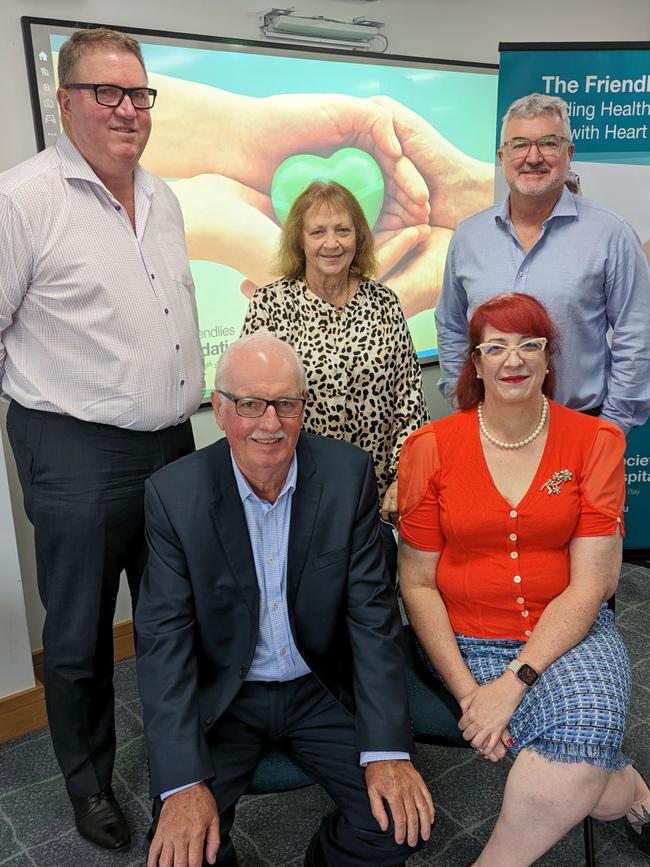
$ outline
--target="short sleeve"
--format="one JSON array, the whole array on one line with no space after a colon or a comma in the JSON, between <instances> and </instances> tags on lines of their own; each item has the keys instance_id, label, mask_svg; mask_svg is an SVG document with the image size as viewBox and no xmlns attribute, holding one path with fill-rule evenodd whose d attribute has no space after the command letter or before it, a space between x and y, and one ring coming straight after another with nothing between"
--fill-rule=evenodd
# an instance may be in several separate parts
<instances>
[{"instance_id":1,"label":"short sleeve","mask_svg":"<svg viewBox=\"0 0 650 867\"><path fill-rule=\"evenodd\" d=\"M257 289L250 300L240 335L240 337L247 336L256 332L274 333L276 331L275 314L277 308L273 291L274 283Z\"/></svg>"},{"instance_id":2,"label":"short sleeve","mask_svg":"<svg viewBox=\"0 0 650 867\"><path fill-rule=\"evenodd\" d=\"M623 511L625 496L625 470L624 457L626 445L624 434L619 428L608 422L601 421L583 472L580 485L581 499L580 513L574 536L580 537L614 535L618 527L623 535Z\"/></svg>"},{"instance_id":3,"label":"short sleeve","mask_svg":"<svg viewBox=\"0 0 650 867\"><path fill-rule=\"evenodd\" d=\"M418 549L428 551L440 551L444 546L444 538L440 526L438 494L438 486L440 466L435 433L429 424L409 436L402 447L398 468L399 533L411 545Z\"/></svg>"}]
</instances>

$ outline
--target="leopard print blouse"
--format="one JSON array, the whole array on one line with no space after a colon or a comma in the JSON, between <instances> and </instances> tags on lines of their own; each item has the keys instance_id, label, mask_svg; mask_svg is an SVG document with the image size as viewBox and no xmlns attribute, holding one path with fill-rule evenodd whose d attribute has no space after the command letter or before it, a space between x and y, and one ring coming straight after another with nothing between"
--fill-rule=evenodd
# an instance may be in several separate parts
<instances>
[{"instance_id":1,"label":"leopard print blouse","mask_svg":"<svg viewBox=\"0 0 650 867\"><path fill-rule=\"evenodd\" d=\"M306 406L304 428L310 432L349 441L372 454L381 498L395 476L400 448L407 436L427 422L420 367L397 296L387 287L372 280L362 280L356 293L344 307L337 308L315 295L302 280L283 279L257 290L250 303L241 336L263 329L290 343L302 359L308 376L309 398Z\"/></svg>"}]
</instances>

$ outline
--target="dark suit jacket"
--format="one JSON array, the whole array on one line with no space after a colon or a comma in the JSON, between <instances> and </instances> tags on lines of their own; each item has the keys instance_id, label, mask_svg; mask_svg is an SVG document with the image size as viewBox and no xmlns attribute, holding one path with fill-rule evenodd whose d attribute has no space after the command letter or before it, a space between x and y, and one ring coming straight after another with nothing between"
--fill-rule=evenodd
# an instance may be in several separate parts
<instances>
[{"instance_id":1,"label":"dark suit jacket","mask_svg":"<svg viewBox=\"0 0 650 867\"><path fill-rule=\"evenodd\" d=\"M186 783L214 776L207 741L210 729L236 696L251 664L258 636L259 590L243 508L236 485L227 441L223 439L158 471L147 483L145 497L149 558L139 595L136 616L139 685L144 711L144 724L150 764L152 796ZM318 679L355 717L358 750L412 750L397 601L384 573L382 546L379 538L377 492L371 457L352 445L302 432L297 446L298 476L292 502L287 573L287 599L291 629L299 651Z\"/></svg>"}]
</instances>

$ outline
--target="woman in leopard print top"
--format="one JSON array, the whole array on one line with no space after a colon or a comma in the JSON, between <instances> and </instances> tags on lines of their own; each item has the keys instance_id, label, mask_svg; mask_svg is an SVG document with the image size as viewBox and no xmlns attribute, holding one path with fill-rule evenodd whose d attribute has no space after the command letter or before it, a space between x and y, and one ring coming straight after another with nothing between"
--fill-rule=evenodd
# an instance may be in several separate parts
<instances>
[{"instance_id":1,"label":"woman in leopard print top","mask_svg":"<svg viewBox=\"0 0 650 867\"><path fill-rule=\"evenodd\" d=\"M396 521L396 470L400 447L408 435L427 421L420 368L399 302L393 291L371 278L376 268L371 230L355 197L342 185L317 181L311 184L295 201L284 225L278 263L285 277L256 291L250 304L241 335L265 329L291 344L303 361L309 380L309 398L305 411L305 430L345 440L373 454L383 519Z\"/></svg>"}]
</instances>

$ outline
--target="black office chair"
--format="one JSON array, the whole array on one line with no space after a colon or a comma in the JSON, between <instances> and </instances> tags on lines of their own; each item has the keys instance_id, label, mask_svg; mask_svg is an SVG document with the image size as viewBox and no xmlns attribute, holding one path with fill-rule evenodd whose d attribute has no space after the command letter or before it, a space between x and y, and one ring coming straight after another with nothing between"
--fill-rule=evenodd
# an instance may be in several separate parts
<instances>
[{"instance_id":1,"label":"black office chair","mask_svg":"<svg viewBox=\"0 0 650 867\"><path fill-rule=\"evenodd\" d=\"M583 821L583 828L585 852L585 867L595 867L596 863L595 858L594 828L592 816L587 816ZM616 606L615 593L607 601L608 606L615 616Z\"/></svg>"},{"instance_id":2,"label":"black office chair","mask_svg":"<svg viewBox=\"0 0 650 867\"><path fill-rule=\"evenodd\" d=\"M299 766L280 747L272 747L263 753L257 766L253 777L247 789L246 794L253 795L275 793L293 790L315 785L315 781L305 774Z\"/></svg>"}]
</instances>

